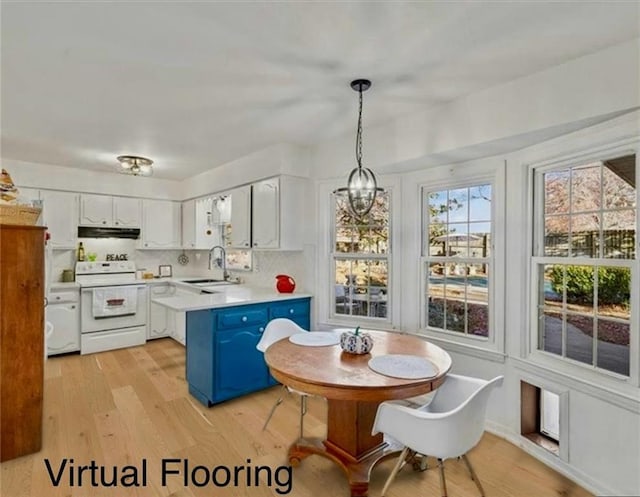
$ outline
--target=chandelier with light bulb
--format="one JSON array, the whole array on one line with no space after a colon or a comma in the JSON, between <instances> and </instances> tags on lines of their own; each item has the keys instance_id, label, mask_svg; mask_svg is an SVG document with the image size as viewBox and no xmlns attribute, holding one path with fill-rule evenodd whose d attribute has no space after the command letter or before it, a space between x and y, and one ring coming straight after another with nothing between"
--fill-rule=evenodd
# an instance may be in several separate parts
<instances>
[{"instance_id":1,"label":"chandelier with light bulb","mask_svg":"<svg viewBox=\"0 0 640 497\"><path fill-rule=\"evenodd\" d=\"M371 81L366 79L356 79L350 83L351 88L359 93L359 108L355 150L357 166L349 173L347 186L339 188L334 191L335 194L346 194L348 199L348 205L350 213L355 217L359 219L367 215L371 210L375 202L377 194L384 192L383 188L378 187L376 178L372 170L362 166L362 104L363 100L362 93L371 87Z\"/></svg>"}]
</instances>

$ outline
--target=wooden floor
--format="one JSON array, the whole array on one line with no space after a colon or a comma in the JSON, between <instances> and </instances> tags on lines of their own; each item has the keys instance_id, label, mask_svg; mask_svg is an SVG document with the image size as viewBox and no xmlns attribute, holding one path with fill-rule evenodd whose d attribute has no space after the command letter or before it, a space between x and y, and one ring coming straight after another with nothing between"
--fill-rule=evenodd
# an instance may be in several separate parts
<instances>
[{"instance_id":1,"label":"wooden floor","mask_svg":"<svg viewBox=\"0 0 640 497\"><path fill-rule=\"evenodd\" d=\"M293 470L292 480L285 466L287 447L296 438L298 427L298 400L289 396L276 412L267 430L262 432L262 425L281 388L276 387L209 408L204 407L188 394L185 378L185 349L170 339L160 339L139 347L85 356L73 355L46 360L43 449L39 453L2 463L0 495L4 497L113 497L268 496L289 495L303 497L348 496L348 485L342 472L328 460L316 456L309 457ZM488 496L545 496L586 497L590 494L509 443L487 433L481 442L469 455ZM88 465L93 460L106 467L109 479L115 465L121 470L129 464L141 470L142 460L147 460L147 487L91 487L90 480L80 487L69 487L68 478L57 487L52 486L44 461L47 457L56 472L63 458L72 458L75 465ZM187 460L191 468L201 464L212 471L218 466L250 468L248 485L246 469L241 471L238 486L217 487L212 484L200 487L191 482L185 487L181 475L168 475L166 486L161 485L161 460L171 458ZM389 497L439 496L438 468L416 473L408 466L399 473L388 493ZM451 460L446 462L448 490L451 497L476 497L478 493L461 460ZM310 399L305 429L307 434L323 437L326 403L321 399ZM378 496L394 462L387 461L374 468L369 496ZM264 470L257 483L254 477L257 466L269 466L273 478L269 487ZM218 483L224 483L225 467L215 472ZM199 482L205 475L203 468L194 475Z\"/></svg>"}]
</instances>

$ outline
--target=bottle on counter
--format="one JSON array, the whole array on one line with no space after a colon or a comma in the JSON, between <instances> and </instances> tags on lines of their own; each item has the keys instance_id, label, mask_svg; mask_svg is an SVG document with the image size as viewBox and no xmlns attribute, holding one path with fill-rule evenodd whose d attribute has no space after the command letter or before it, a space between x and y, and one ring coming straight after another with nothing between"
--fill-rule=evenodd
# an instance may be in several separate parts
<instances>
[{"instance_id":1,"label":"bottle on counter","mask_svg":"<svg viewBox=\"0 0 640 497\"><path fill-rule=\"evenodd\" d=\"M77 261L81 262L85 261L85 250L83 244L83 242L79 242L79 244L77 254Z\"/></svg>"}]
</instances>

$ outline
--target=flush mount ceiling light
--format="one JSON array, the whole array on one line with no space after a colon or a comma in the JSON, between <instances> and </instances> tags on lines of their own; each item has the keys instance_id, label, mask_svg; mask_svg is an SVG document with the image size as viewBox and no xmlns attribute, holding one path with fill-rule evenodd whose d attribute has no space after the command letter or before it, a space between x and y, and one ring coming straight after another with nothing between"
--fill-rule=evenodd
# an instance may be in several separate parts
<instances>
[{"instance_id":1,"label":"flush mount ceiling light","mask_svg":"<svg viewBox=\"0 0 640 497\"><path fill-rule=\"evenodd\" d=\"M335 190L334 194L347 194L348 201L348 205L352 215L357 218L361 218L367 215L371 210L375 201L376 195L384 191L381 187L378 187L376 178L372 170L362 166L362 93L371 87L371 81L364 79L356 79L350 83L351 88L359 93L359 108L355 151L356 155L357 167L353 169L349 175L347 186Z\"/></svg>"},{"instance_id":2,"label":"flush mount ceiling light","mask_svg":"<svg viewBox=\"0 0 640 497\"><path fill-rule=\"evenodd\" d=\"M124 174L128 174L136 176L150 176L152 173L152 168L153 160L144 157L129 155L124 155L116 157L120 164L120 172Z\"/></svg>"}]
</instances>

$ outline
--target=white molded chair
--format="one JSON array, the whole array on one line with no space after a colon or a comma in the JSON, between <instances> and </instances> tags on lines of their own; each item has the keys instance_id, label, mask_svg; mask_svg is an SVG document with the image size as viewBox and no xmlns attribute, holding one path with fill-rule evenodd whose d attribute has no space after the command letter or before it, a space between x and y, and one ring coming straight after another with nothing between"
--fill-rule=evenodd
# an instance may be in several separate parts
<instances>
[{"instance_id":1,"label":"white molded chair","mask_svg":"<svg viewBox=\"0 0 640 497\"><path fill-rule=\"evenodd\" d=\"M295 334L309 331L302 328L292 321L285 318L277 318L272 320L268 323L256 348L260 351L264 353L270 345L278 341L289 337ZM306 401L308 394L288 387L283 385L281 394L271 409L262 429L265 430L277 407L282 403L284 394L294 393L300 396L301 400L300 409L300 437L303 438L303 430L304 416L307 410L307 406Z\"/></svg>"},{"instance_id":2,"label":"white molded chair","mask_svg":"<svg viewBox=\"0 0 640 497\"><path fill-rule=\"evenodd\" d=\"M480 440L484 431L486 408L490 392L495 387L501 385L504 376L497 377L489 381L464 376L449 374L442 385L436 389L434 396L430 403L419 408L411 408L392 401L383 403L379 406L373 428L373 434L381 432L401 443L404 447L395 466L385 484L381 495L384 496L390 484L404 464L408 456L420 454L437 458L440 471L441 488L443 497L447 496L444 469L444 459L460 456L465 463L481 495L484 496L484 490L466 455Z\"/></svg>"}]
</instances>

